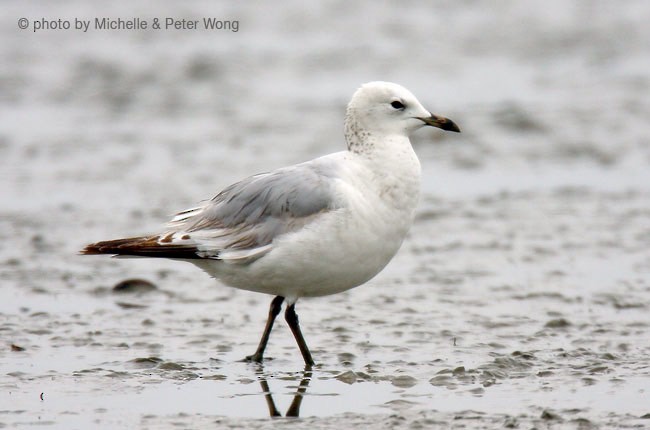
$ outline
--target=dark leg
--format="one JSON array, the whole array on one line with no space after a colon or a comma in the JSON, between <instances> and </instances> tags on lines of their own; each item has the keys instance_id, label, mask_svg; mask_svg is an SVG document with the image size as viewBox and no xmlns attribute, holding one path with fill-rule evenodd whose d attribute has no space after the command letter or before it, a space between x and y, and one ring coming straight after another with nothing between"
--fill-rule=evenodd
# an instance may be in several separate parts
<instances>
[{"instance_id":1,"label":"dark leg","mask_svg":"<svg viewBox=\"0 0 650 430\"><path fill-rule=\"evenodd\" d=\"M281 413L278 411L269 388L268 383L265 379L260 379L260 383L266 400L269 411L269 415L272 417L282 417Z\"/></svg>"},{"instance_id":2,"label":"dark leg","mask_svg":"<svg viewBox=\"0 0 650 430\"><path fill-rule=\"evenodd\" d=\"M273 299L270 306L269 313L266 325L261 339L256 352L252 355L246 357L245 361L262 362L263 360L263 355L268 342L271 331L273 327L274 321L277 316L280 312L284 297L278 296Z\"/></svg>"},{"instance_id":3,"label":"dark leg","mask_svg":"<svg viewBox=\"0 0 650 430\"><path fill-rule=\"evenodd\" d=\"M298 417L302 400L312 377L312 373L310 369L310 366L306 366L303 376L298 389L291 404L286 413L286 417Z\"/></svg>"},{"instance_id":4,"label":"dark leg","mask_svg":"<svg viewBox=\"0 0 650 430\"><path fill-rule=\"evenodd\" d=\"M307 369L311 368L314 364L311 354L308 348L300 329L299 324L298 317L295 311L295 304L291 304L293 305L288 306L285 312L285 318L293 334L302 354L305 364Z\"/></svg>"}]
</instances>

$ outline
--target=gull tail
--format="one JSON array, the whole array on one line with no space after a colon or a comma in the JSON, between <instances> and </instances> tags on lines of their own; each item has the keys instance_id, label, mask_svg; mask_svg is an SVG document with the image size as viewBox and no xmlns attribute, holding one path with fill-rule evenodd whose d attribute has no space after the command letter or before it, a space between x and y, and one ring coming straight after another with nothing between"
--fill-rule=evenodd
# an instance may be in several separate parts
<instances>
[{"instance_id":1,"label":"gull tail","mask_svg":"<svg viewBox=\"0 0 650 430\"><path fill-rule=\"evenodd\" d=\"M97 242L88 245L79 252L83 255L94 255L103 254L133 256L170 258L187 259L198 259L202 257L197 254L197 249L195 245L187 243L180 244L172 242L173 233L166 235L144 236Z\"/></svg>"}]
</instances>

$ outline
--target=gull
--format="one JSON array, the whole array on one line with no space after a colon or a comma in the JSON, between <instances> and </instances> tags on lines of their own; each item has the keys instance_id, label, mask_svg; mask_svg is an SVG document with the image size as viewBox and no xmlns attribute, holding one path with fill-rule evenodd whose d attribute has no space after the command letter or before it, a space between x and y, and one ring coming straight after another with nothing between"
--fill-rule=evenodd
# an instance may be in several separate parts
<instances>
[{"instance_id":1,"label":"gull","mask_svg":"<svg viewBox=\"0 0 650 430\"><path fill-rule=\"evenodd\" d=\"M285 318L292 332L307 367L314 366L314 361L300 328L295 306L298 299L336 294L364 284L380 272L396 254L412 224L420 192L421 168L408 136L425 125L460 133L459 127L450 119L433 114L424 108L411 92L398 84L377 81L364 84L354 94L346 109L344 132L347 150L330 154L299 164L251 176L226 188L210 200L177 214L160 234L104 241L87 245L80 253L166 258L190 262L228 286L275 296L271 303L266 324L257 350L245 360L261 363L274 322L286 300Z\"/></svg>"}]
</instances>

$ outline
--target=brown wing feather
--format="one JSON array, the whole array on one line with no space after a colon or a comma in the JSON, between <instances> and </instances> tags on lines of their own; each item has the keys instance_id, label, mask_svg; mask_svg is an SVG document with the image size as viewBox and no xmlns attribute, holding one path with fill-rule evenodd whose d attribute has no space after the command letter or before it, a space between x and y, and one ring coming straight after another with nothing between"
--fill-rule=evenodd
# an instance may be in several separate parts
<instances>
[{"instance_id":1,"label":"brown wing feather","mask_svg":"<svg viewBox=\"0 0 650 430\"><path fill-rule=\"evenodd\" d=\"M136 237L105 241L95 243L87 245L80 253L84 255L109 254L118 255L128 255L150 257L178 258L187 259L196 259L201 258L197 253L197 248L193 246L183 245L176 245L164 243L166 238L161 238L161 236L148 236L144 237Z\"/></svg>"}]
</instances>

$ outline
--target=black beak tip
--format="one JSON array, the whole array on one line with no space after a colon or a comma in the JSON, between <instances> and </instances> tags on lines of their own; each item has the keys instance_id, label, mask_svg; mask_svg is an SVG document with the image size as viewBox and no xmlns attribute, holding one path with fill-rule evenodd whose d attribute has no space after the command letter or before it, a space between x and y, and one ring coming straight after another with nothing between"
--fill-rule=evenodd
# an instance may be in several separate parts
<instances>
[{"instance_id":1,"label":"black beak tip","mask_svg":"<svg viewBox=\"0 0 650 430\"><path fill-rule=\"evenodd\" d=\"M457 124L453 121L447 118L431 114L431 116L423 118L418 118L426 124L426 125L442 129L442 130L455 132L460 133L461 131Z\"/></svg>"},{"instance_id":2,"label":"black beak tip","mask_svg":"<svg viewBox=\"0 0 650 430\"><path fill-rule=\"evenodd\" d=\"M460 133L461 131L457 124L451 120L448 119L443 123L441 128L444 130Z\"/></svg>"}]
</instances>

